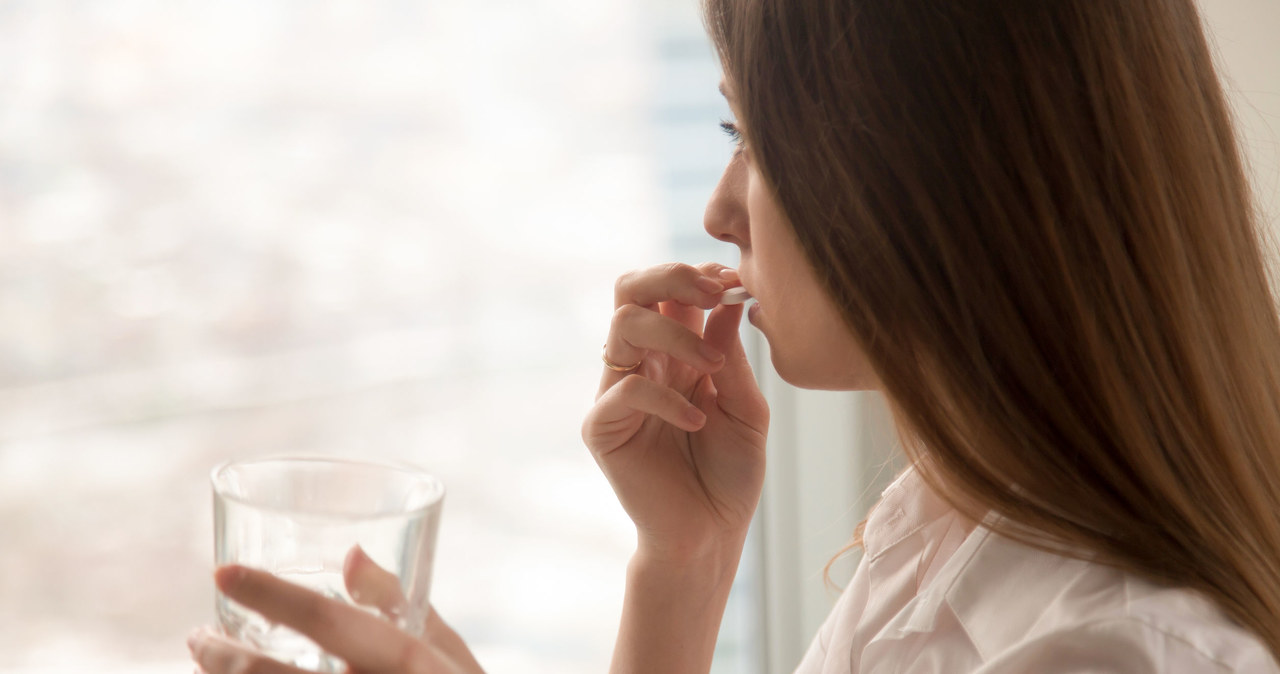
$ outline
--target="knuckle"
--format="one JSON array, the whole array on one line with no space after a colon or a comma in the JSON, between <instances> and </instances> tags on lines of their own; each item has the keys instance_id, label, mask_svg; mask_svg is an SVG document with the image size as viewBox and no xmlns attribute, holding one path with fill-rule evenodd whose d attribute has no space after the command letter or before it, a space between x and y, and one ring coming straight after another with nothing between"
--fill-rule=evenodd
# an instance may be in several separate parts
<instances>
[{"instance_id":1,"label":"knuckle","mask_svg":"<svg viewBox=\"0 0 1280 674\"><path fill-rule=\"evenodd\" d=\"M618 389L620 395L631 397L643 394L648 388L646 379L640 375L636 374L628 374L614 387Z\"/></svg>"},{"instance_id":2,"label":"knuckle","mask_svg":"<svg viewBox=\"0 0 1280 674\"><path fill-rule=\"evenodd\" d=\"M633 284L635 279L638 274L637 270L630 270L618 276L614 285L615 296L620 296L624 294L626 289Z\"/></svg>"},{"instance_id":3,"label":"knuckle","mask_svg":"<svg viewBox=\"0 0 1280 674\"><path fill-rule=\"evenodd\" d=\"M637 305L628 303L621 306L615 311L614 315L613 326L618 327L633 322L641 317L647 310Z\"/></svg>"},{"instance_id":4,"label":"knuckle","mask_svg":"<svg viewBox=\"0 0 1280 674\"><path fill-rule=\"evenodd\" d=\"M680 276L690 278L700 275L700 271L688 263L675 262L664 265L664 271L668 274L675 276Z\"/></svg>"},{"instance_id":5,"label":"knuckle","mask_svg":"<svg viewBox=\"0 0 1280 674\"><path fill-rule=\"evenodd\" d=\"M609 334L606 338L606 348L611 343L617 344L617 339L626 339L621 337L621 333L624 332L625 327L629 321L627 313L620 308L614 312L610 322ZM625 307L635 305L622 305Z\"/></svg>"}]
</instances>

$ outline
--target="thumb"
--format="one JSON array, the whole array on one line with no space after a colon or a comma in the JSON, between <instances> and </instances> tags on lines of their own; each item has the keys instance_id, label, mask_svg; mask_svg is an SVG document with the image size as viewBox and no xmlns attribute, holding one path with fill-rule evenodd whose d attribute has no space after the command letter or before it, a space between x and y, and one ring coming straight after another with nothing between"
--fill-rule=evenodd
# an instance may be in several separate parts
<instances>
[{"instance_id":1,"label":"thumb","mask_svg":"<svg viewBox=\"0 0 1280 674\"><path fill-rule=\"evenodd\" d=\"M458 671L465 672L478 672L483 674L483 670L460 635L448 625L444 621L435 610L431 607L425 630L425 636L428 641L455 664Z\"/></svg>"},{"instance_id":2,"label":"thumb","mask_svg":"<svg viewBox=\"0 0 1280 674\"><path fill-rule=\"evenodd\" d=\"M743 410L731 409L739 402L764 403L742 343L739 327L744 309L742 304L736 305L720 305L711 310L704 328L704 340L725 355L725 365L711 376L721 407L730 406L729 412L736 414Z\"/></svg>"},{"instance_id":3,"label":"thumb","mask_svg":"<svg viewBox=\"0 0 1280 674\"><path fill-rule=\"evenodd\" d=\"M348 593L356 603L376 608L388 618L397 622L407 618L408 603L402 591L399 579L393 574L381 567L368 556L359 545L355 545L348 553L344 563L343 574Z\"/></svg>"}]
</instances>

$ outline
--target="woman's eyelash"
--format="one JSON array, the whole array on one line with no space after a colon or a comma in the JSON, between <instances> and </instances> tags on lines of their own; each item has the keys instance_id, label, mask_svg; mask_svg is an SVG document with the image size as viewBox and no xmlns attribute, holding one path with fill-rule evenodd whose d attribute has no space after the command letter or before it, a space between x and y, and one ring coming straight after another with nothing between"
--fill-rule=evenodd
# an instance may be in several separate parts
<instances>
[{"instance_id":1,"label":"woman's eyelash","mask_svg":"<svg viewBox=\"0 0 1280 674\"><path fill-rule=\"evenodd\" d=\"M721 120L720 127L736 144L741 145L743 144L743 138L740 130L734 123L727 120Z\"/></svg>"}]
</instances>

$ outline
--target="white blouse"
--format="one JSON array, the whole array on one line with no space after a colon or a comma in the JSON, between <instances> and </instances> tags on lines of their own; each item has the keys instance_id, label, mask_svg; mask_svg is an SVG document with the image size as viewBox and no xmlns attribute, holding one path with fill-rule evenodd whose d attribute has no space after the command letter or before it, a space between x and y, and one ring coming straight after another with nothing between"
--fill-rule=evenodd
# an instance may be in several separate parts
<instances>
[{"instance_id":1,"label":"white blouse","mask_svg":"<svg viewBox=\"0 0 1280 674\"><path fill-rule=\"evenodd\" d=\"M1235 623L1207 599L1192 590L1161 586L1102 564L1069 558L1025 546L966 519L932 492L914 469L909 469L888 488L868 518L864 534L864 556L851 581L813 641L795 674L1007 674L1033 672L1038 674L1097 673L1278 673L1280 668L1260 639Z\"/></svg>"}]
</instances>

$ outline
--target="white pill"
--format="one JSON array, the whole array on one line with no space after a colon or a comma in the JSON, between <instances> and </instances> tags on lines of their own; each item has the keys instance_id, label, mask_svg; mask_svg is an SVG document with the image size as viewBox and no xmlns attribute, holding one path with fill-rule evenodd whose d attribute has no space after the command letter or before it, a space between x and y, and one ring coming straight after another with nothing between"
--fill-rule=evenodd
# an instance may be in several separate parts
<instances>
[{"instance_id":1,"label":"white pill","mask_svg":"<svg viewBox=\"0 0 1280 674\"><path fill-rule=\"evenodd\" d=\"M722 305L731 305L740 304L752 298L744 287L736 287L724 291L719 303Z\"/></svg>"}]
</instances>

